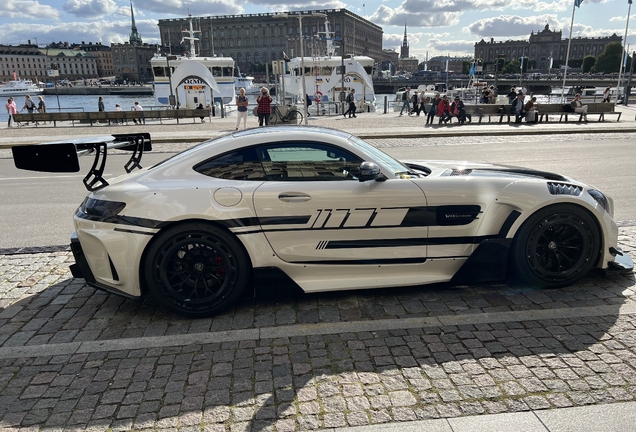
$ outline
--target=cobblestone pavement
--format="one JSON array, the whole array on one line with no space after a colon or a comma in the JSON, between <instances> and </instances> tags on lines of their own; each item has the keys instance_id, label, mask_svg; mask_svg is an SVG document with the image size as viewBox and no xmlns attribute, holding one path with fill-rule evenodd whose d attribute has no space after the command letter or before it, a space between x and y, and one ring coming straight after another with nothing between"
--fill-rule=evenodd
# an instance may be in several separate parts
<instances>
[{"instance_id":1,"label":"cobblestone pavement","mask_svg":"<svg viewBox=\"0 0 636 432\"><path fill-rule=\"evenodd\" d=\"M568 288L541 291L510 284L451 287L444 284L427 287L305 295L272 295L243 301L237 309L211 319L187 320L164 311L150 299L138 302L99 292L72 278L67 269L73 258L66 250L49 253L0 255L0 426L1 430L123 430L290 431L587 405L636 400L636 284L634 275L592 275ZM636 227L621 227L620 246L633 255L636 248Z\"/></svg>"}]
</instances>

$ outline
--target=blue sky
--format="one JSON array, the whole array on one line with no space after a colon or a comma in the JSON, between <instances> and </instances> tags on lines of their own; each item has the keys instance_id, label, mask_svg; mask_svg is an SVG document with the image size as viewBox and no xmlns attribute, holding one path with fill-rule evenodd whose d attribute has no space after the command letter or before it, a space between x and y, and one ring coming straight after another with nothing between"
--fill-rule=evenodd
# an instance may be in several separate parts
<instances>
[{"instance_id":1,"label":"blue sky","mask_svg":"<svg viewBox=\"0 0 636 432\"><path fill-rule=\"evenodd\" d=\"M159 43L158 19L184 17L190 12L194 16L222 15L336 8L347 8L384 28L384 48L397 49L401 44L406 22L411 54L423 60L427 55L472 55L474 43L482 39L490 40L527 39L531 31L540 31L548 23L551 29L563 30L564 37L568 37L574 0L381 0L346 2L335 0L133 0L137 27L145 42ZM6 0L0 11L0 44L37 43L41 45L57 41L80 42L101 42L107 44L127 41L130 29L130 0ZM628 6L628 0L583 0L581 7L576 10L573 35L591 37L608 36L614 33L624 36ZM636 8L634 8L628 40L632 50L636 50Z\"/></svg>"}]
</instances>

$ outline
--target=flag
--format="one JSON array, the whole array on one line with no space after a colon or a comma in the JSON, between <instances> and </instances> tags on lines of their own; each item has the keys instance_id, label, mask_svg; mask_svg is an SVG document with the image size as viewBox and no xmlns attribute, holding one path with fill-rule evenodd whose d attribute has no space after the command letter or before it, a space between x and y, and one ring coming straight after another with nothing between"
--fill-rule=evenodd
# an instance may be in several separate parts
<instances>
[{"instance_id":1,"label":"flag","mask_svg":"<svg viewBox=\"0 0 636 432\"><path fill-rule=\"evenodd\" d=\"M583 1L584 0L575 0L575 5L576 7L580 7L580 6ZM630 1L631 3L631 0L627 0Z\"/></svg>"},{"instance_id":2,"label":"flag","mask_svg":"<svg viewBox=\"0 0 636 432\"><path fill-rule=\"evenodd\" d=\"M13 75L14 81L17 81L17 76L15 71L13 71Z\"/></svg>"},{"instance_id":3,"label":"flag","mask_svg":"<svg viewBox=\"0 0 636 432\"><path fill-rule=\"evenodd\" d=\"M553 66L553 59L551 56L550 61L549 69L550 67L550 70Z\"/></svg>"},{"instance_id":4,"label":"flag","mask_svg":"<svg viewBox=\"0 0 636 432\"><path fill-rule=\"evenodd\" d=\"M523 73L524 56L521 57L520 68Z\"/></svg>"},{"instance_id":5,"label":"flag","mask_svg":"<svg viewBox=\"0 0 636 432\"><path fill-rule=\"evenodd\" d=\"M449 58L447 58L446 63L446 71L450 70L449 69Z\"/></svg>"},{"instance_id":6,"label":"flag","mask_svg":"<svg viewBox=\"0 0 636 432\"><path fill-rule=\"evenodd\" d=\"M476 75L475 74L475 69L474 65L471 65L470 68L469 74L472 76Z\"/></svg>"},{"instance_id":7,"label":"flag","mask_svg":"<svg viewBox=\"0 0 636 432\"><path fill-rule=\"evenodd\" d=\"M624 56L623 67L625 69L626 69L628 57L628 52L625 52Z\"/></svg>"}]
</instances>

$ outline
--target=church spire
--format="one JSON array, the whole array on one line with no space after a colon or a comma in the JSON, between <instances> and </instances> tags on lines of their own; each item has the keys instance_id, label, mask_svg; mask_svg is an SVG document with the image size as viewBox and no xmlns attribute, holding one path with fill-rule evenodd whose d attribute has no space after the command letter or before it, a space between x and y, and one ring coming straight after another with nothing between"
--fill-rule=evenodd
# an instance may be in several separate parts
<instances>
[{"instance_id":1,"label":"church spire","mask_svg":"<svg viewBox=\"0 0 636 432\"><path fill-rule=\"evenodd\" d=\"M129 40L131 45L135 45L135 46L143 44L142 39L137 30L135 22L132 0L130 1L131 13L131 22L132 20L131 32Z\"/></svg>"},{"instance_id":2,"label":"church spire","mask_svg":"<svg viewBox=\"0 0 636 432\"><path fill-rule=\"evenodd\" d=\"M407 37L407 26L405 21L405 26L403 43L401 47L400 57L403 58L409 58L409 47Z\"/></svg>"}]
</instances>

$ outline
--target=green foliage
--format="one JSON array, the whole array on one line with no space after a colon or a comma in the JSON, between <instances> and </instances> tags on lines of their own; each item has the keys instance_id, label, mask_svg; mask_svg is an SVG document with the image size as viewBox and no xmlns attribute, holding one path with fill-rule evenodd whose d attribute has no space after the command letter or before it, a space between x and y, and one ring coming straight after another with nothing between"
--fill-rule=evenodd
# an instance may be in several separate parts
<instances>
[{"instance_id":1,"label":"green foliage","mask_svg":"<svg viewBox=\"0 0 636 432\"><path fill-rule=\"evenodd\" d=\"M470 72L470 66L471 62L469 61L463 61L462 68L462 74L469 74Z\"/></svg>"},{"instance_id":2,"label":"green foliage","mask_svg":"<svg viewBox=\"0 0 636 432\"><path fill-rule=\"evenodd\" d=\"M613 42L606 46L604 52L599 55L594 65L591 69L592 73L602 72L607 73L613 73L619 71L623 50L621 43L617 42Z\"/></svg>"},{"instance_id":3,"label":"green foliage","mask_svg":"<svg viewBox=\"0 0 636 432\"><path fill-rule=\"evenodd\" d=\"M589 55L583 59L582 66L582 72L586 73L590 71L594 65L597 59L593 56Z\"/></svg>"},{"instance_id":4,"label":"green foliage","mask_svg":"<svg viewBox=\"0 0 636 432\"><path fill-rule=\"evenodd\" d=\"M513 61L504 66L502 70L500 71L503 73L509 74L513 74L520 73L520 61L516 60L513 60Z\"/></svg>"}]
</instances>

